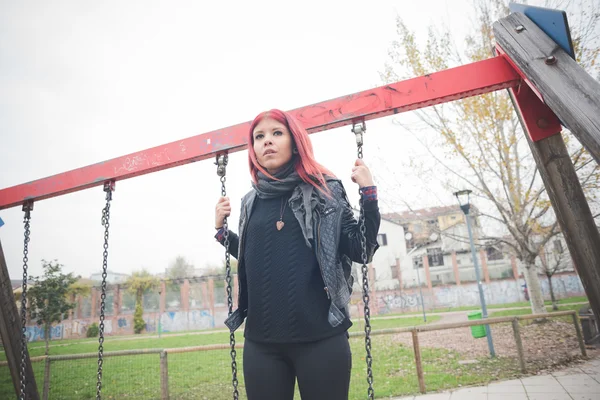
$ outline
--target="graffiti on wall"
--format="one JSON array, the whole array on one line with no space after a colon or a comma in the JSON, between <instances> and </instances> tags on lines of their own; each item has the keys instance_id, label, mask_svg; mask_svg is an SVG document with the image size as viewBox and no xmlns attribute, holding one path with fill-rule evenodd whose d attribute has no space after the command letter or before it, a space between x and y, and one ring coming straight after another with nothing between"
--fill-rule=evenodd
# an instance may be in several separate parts
<instances>
[{"instance_id":1,"label":"graffiti on wall","mask_svg":"<svg viewBox=\"0 0 600 400\"><path fill-rule=\"evenodd\" d=\"M413 293L399 292L393 293L384 293L376 297L377 301L378 313L383 314L395 311L407 311L420 306L420 297Z\"/></svg>"},{"instance_id":2,"label":"graffiti on wall","mask_svg":"<svg viewBox=\"0 0 600 400\"><path fill-rule=\"evenodd\" d=\"M36 326L26 326L26 335L28 342L40 340L45 340L45 334L43 326L34 325ZM55 339L59 339L63 337L63 325L61 324L56 326L50 327L49 332L50 340Z\"/></svg>"},{"instance_id":3,"label":"graffiti on wall","mask_svg":"<svg viewBox=\"0 0 600 400\"><path fill-rule=\"evenodd\" d=\"M199 330L213 328L215 325L215 321L209 310L192 310L187 312L176 312L172 311L163 313L160 318L161 326L161 330L164 332L170 332L190 330Z\"/></svg>"}]
</instances>

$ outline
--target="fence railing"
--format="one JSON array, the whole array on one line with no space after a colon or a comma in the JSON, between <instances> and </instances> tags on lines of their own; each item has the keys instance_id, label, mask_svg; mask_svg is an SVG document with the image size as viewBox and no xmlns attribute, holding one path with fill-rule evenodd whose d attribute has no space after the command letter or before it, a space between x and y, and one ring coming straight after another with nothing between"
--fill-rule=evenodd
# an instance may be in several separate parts
<instances>
[{"instance_id":1,"label":"fence railing","mask_svg":"<svg viewBox=\"0 0 600 400\"><path fill-rule=\"evenodd\" d=\"M213 379L221 382L210 390L224 394L230 393L230 383L222 378L222 373L216 377L214 359L218 358L217 364L223 364L221 369L226 369L227 359L225 352L214 353L210 358L211 363L207 368L200 367L199 362L207 360L203 357L178 358L169 371L169 357L178 354L204 352L230 349L226 343L200 346L160 349L147 349L104 352L105 366L107 361L118 357L133 356L137 359L145 360L138 364L129 361L127 365L118 367L122 370L130 369L144 372L137 375L136 381L126 383L134 394L128 394L128 398L135 397L169 399L169 397L186 398L185 389L180 387L190 380L195 381L196 386L190 390L207 391L202 382L203 376L213 374ZM420 338L429 332L486 325L510 324L518 361L518 369L521 374L527 373L525 352L519 321L548 319L560 317L571 317L575 329L579 350L583 357L587 357L585 346L578 316L575 311L563 311L546 314L499 317L453 323L437 324L400 328L379 329L371 332L373 336L410 334L410 341L407 340L407 355L412 351L417 382L411 383L414 392L417 383L419 392L426 393L426 377L434 379L435 374L448 373L434 368L445 369L444 365L437 367L434 359L429 353L426 358L429 362L430 368L424 368ZM60 373L76 375L79 369L87 369L93 377L93 365L82 365L76 360L97 359L97 352L84 354L43 356L30 358L37 376L41 375L40 364L44 364L43 377L43 400L50 399L53 363L69 361L68 367ZM80 394L83 399L95 393L95 381L86 388L77 389L77 382L72 390ZM105 373L106 386L123 384L119 380L119 376L109 376ZM173 393L169 386L169 376L176 381L177 393ZM350 332L351 339L363 337L365 332ZM140 357L159 355L159 368L156 369L156 359ZM61 377L61 383L57 386L63 386L69 382L69 378ZM504 339L510 335L508 330L503 330ZM236 349L243 350L243 343L238 343ZM8 362L0 362L0 367L6 367ZM389 347L380 351L390 353ZM66 394L60 393L60 398L67 398ZM216 385L206 380L206 385ZM576 348L575 343L571 342L571 347ZM191 368L195 375L189 375ZM362 366L357 361L356 366Z\"/></svg>"}]
</instances>

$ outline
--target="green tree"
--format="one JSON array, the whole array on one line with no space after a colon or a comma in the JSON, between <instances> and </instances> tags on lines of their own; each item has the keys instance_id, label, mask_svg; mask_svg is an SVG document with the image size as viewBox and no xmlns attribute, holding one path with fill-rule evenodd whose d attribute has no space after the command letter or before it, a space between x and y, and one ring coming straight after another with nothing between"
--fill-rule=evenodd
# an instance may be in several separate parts
<instances>
[{"instance_id":1,"label":"green tree","mask_svg":"<svg viewBox=\"0 0 600 400\"><path fill-rule=\"evenodd\" d=\"M167 269L166 274L169 279L177 279L190 277L194 275L194 266L187 261L185 257L181 256L177 256L176 258L170 265Z\"/></svg>"},{"instance_id":2,"label":"green tree","mask_svg":"<svg viewBox=\"0 0 600 400\"><path fill-rule=\"evenodd\" d=\"M42 259L44 274L38 277L32 277L33 284L27 296L30 304L31 316L39 326L43 326L45 342L46 344L45 353L47 356L49 351L50 329L53 323L59 323L68 316L69 311L74 308L74 303L69 302L70 288L78 279L72 273L66 274L62 274L62 265L55 260L51 262Z\"/></svg>"},{"instance_id":3,"label":"green tree","mask_svg":"<svg viewBox=\"0 0 600 400\"><path fill-rule=\"evenodd\" d=\"M134 271L125 283L130 293L135 295L136 305L134 316L134 332L137 334L141 333L145 326L145 323L143 319L143 297L144 293L157 287L159 283L158 279L150 274L147 270L143 269L140 271Z\"/></svg>"},{"instance_id":4,"label":"green tree","mask_svg":"<svg viewBox=\"0 0 600 400\"><path fill-rule=\"evenodd\" d=\"M416 111L417 123L399 123L423 145L422 153L414 152L406 167L430 185L437 181L448 193L467 187L473 190L484 226L494 227L494 231L480 237L480 244L501 244L508 248L522 263L530 294L532 312L546 313L535 261L543 248L559 231L559 227L530 149L510 99L506 91L498 91ZM425 44L420 44L414 34L400 17L397 18L397 37L389 51L389 60L380 76L386 83L423 75L455 66L490 58L495 44L492 23L508 14L507 0L474 0L474 26L464 42L464 49L457 45L449 31L430 27ZM581 0L538 4L568 10L573 40L578 62L594 77L600 73L598 34L593 31L600 18L597 7L591 2ZM578 142L565 132L564 136L583 188L593 209L597 199L600 177L598 166Z\"/></svg>"}]
</instances>

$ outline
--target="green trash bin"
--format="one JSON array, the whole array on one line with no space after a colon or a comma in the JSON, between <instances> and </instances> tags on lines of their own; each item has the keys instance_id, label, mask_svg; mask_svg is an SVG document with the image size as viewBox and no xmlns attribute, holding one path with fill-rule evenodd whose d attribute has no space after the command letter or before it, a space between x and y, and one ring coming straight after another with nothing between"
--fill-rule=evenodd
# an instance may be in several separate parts
<instances>
[{"instance_id":1,"label":"green trash bin","mask_svg":"<svg viewBox=\"0 0 600 400\"><path fill-rule=\"evenodd\" d=\"M486 333L485 326L483 325L478 325L476 326L471 326L471 330L473 338L479 338L486 337ZM474 311L467 314L468 318L468 320L475 320L482 319L482 312L480 311Z\"/></svg>"}]
</instances>

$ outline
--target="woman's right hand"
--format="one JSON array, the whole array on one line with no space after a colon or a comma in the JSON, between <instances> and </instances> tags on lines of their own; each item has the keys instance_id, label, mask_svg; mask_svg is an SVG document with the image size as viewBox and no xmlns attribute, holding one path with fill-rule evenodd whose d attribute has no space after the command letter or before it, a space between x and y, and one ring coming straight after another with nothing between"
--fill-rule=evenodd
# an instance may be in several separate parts
<instances>
[{"instance_id":1,"label":"woman's right hand","mask_svg":"<svg viewBox=\"0 0 600 400\"><path fill-rule=\"evenodd\" d=\"M216 205L215 210L215 229L219 229L223 226L225 218L231 214L231 207L230 202L228 197L220 197Z\"/></svg>"}]
</instances>

